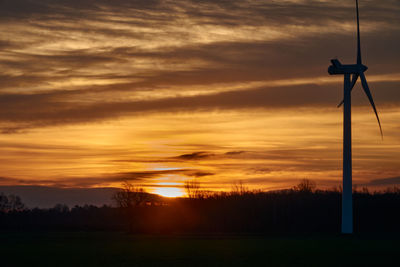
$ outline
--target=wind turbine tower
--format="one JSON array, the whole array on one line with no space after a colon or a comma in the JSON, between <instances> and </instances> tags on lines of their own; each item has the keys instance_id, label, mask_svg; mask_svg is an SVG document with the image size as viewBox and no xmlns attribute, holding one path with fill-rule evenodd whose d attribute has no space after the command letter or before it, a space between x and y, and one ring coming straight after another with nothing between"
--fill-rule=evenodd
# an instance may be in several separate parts
<instances>
[{"instance_id":1,"label":"wind turbine tower","mask_svg":"<svg viewBox=\"0 0 400 267\"><path fill-rule=\"evenodd\" d=\"M344 75L344 97L342 102L337 106L339 107L343 104L344 108L343 115L343 181L342 204L342 228L341 230L343 234L353 234L353 215L352 192L352 147L351 140L352 142L351 133L351 91L356 83L358 78L360 77L363 89L369 100L378 121L381 135L383 137L382 129L376 108L370 91L364 74L368 67L362 64L360 44L359 14L358 7L358 0L356 0L357 33L357 64L348 64L344 65L340 63L338 59L332 59L331 61L332 65L329 66L328 71L329 75Z\"/></svg>"}]
</instances>

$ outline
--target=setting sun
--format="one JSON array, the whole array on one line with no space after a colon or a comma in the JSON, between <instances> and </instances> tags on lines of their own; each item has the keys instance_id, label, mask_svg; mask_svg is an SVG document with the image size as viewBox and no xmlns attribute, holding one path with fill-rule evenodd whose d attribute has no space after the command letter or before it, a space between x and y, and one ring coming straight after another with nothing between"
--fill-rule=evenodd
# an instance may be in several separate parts
<instances>
[{"instance_id":1,"label":"setting sun","mask_svg":"<svg viewBox=\"0 0 400 267\"><path fill-rule=\"evenodd\" d=\"M161 188L156 188L154 191L154 193L160 195L164 197L182 197L186 194L185 193L181 188L171 187L159 187Z\"/></svg>"}]
</instances>

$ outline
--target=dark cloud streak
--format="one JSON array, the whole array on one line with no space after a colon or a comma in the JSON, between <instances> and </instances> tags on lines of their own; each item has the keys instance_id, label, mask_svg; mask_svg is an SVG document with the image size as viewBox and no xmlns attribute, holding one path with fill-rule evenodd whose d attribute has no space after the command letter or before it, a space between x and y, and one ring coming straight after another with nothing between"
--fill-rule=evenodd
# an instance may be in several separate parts
<instances>
[{"instance_id":1,"label":"dark cloud streak","mask_svg":"<svg viewBox=\"0 0 400 267\"><path fill-rule=\"evenodd\" d=\"M41 185L61 187L89 187L101 184L120 183L127 181L136 183L134 184L146 183L150 180L156 179L166 175L176 174L191 177L201 177L214 175L214 173L193 169L172 169L170 170L139 171L135 172L126 172L107 174L101 176L85 177L71 177L65 178L59 177L55 179L23 179L11 177L0 177L0 185Z\"/></svg>"},{"instance_id":2,"label":"dark cloud streak","mask_svg":"<svg viewBox=\"0 0 400 267\"><path fill-rule=\"evenodd\" d=\"M400 176L398 177L382 178L378 179L374 179L369 182L368 185L375 186L388 185L392 185L397 184L395 185L400 185Z\"/></svg>"}]
</instances>

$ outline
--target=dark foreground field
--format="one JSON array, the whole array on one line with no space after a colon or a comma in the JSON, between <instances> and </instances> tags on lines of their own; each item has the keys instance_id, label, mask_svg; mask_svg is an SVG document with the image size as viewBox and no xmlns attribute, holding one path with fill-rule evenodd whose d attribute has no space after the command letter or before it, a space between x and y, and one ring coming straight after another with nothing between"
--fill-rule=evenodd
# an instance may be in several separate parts
<instances>
[{"instance_id":1,"label":"dark foreground field","mask_svg":"<svg viewBox=\"0 0 400 267\"><path fill-rule=\"evenodd\" d=\"M347 237L330 235L322 236L290 236L284 237L234 236L134 236L121 233L104 233L65 232L61 233L0 233L0 241L1 266L104 266L367 266L398 266L400 250L400 238L396 236L363 236Z\"/></svg>"}]
</instances>

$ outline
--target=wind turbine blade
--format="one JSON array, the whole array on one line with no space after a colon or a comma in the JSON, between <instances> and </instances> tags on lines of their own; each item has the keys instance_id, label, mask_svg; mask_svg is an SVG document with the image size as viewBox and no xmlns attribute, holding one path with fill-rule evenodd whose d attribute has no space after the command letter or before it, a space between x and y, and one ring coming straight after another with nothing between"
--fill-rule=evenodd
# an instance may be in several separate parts
<instances>
[{"instance_id":1,"label":"wind turbine blade","mask_svg":"<svg viewBox=\"0 0 400 267\"><path fill-rule=\"evenodd\" d=\"M359 76L359 73L355 73L354 75L353 73L351 84L350 90L352 90L354 87L356 83ZM342 100L338 105L337 107L339 108L344 102L344 100Z\"/></svg>"},{"instance_id":2,"label":"wind turbine blade","mask_svg":"<svg viewBox=\"0 0 400 267\"><path fill-rule=\"evenodd\" d=\"M370 102L371 106L372 106L374 111L379 125L380 131L382 137L383 139L383 134L380 121L375 105L370 91L365 77L364 73L361 73L360 78L361 78L362 86Z\"/></svg>"},{"instance_id":3,"label":"wind turbine blade","mask_svg":"<svg viewBox=\"0 0 400 267\"><path fill-rule=\"evenodd\" d=\"M358 4L358 0L356 0L356 5L357 21L357 64L360 65L362 64L361 54L360 41L360 37L359 20L359 15Z\"/></svg>"}]
</instances>

